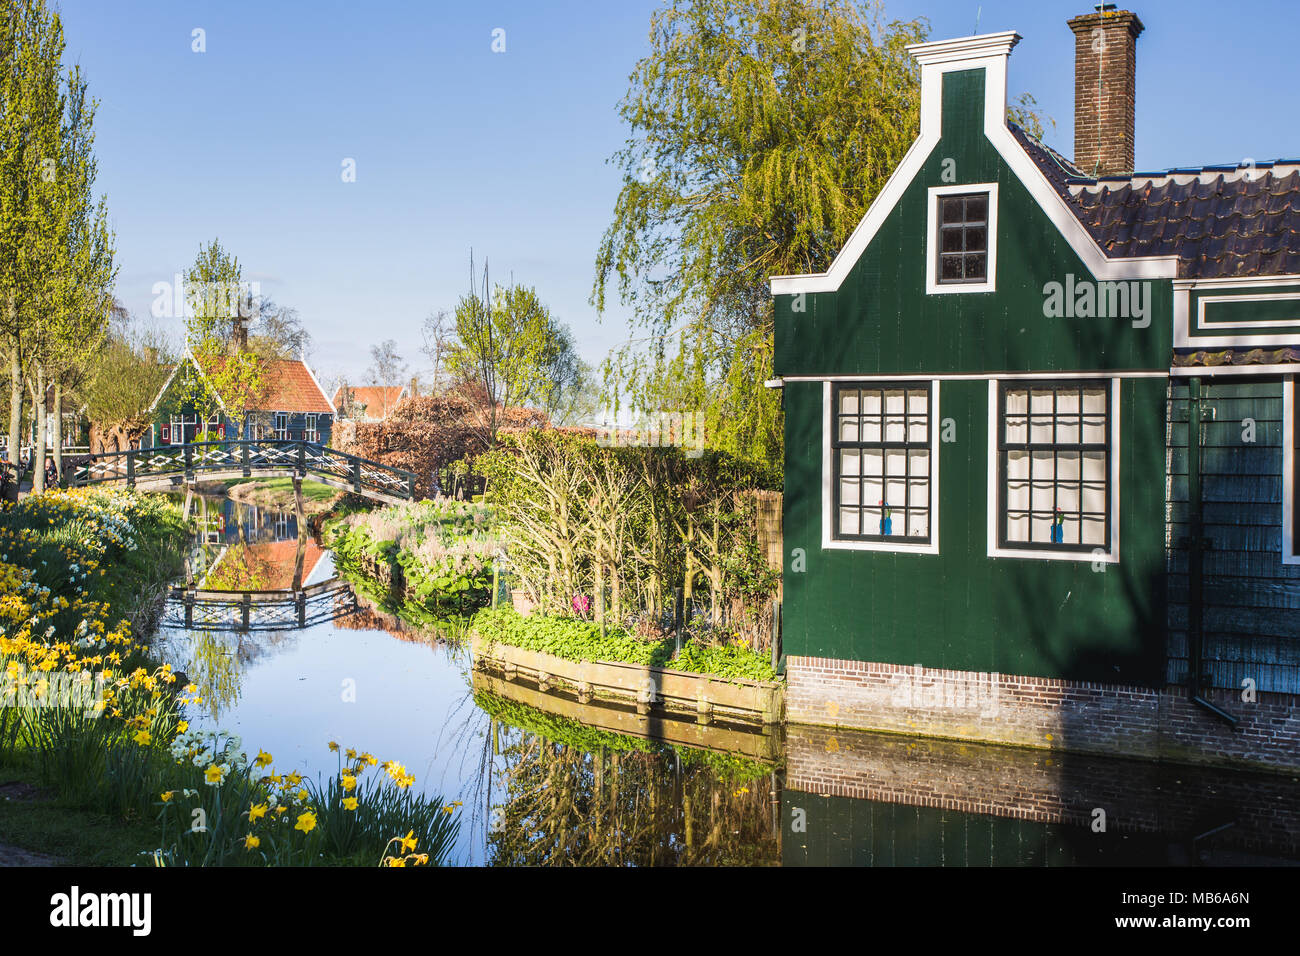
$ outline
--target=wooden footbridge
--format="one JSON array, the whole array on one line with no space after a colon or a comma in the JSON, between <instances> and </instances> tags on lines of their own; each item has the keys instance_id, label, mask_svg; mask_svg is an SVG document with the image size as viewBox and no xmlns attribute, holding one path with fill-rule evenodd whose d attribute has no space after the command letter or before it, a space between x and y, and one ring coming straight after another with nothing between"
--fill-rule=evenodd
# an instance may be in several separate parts
<instances>
[{"instance_id":1,"label":"wooden footbridge","mask_svg":"<svg viewBox=\"0 0 1300 956\"><path fill-rule=\"evenodd\" d=\"M299 481L305 478L386 503L398 503L415 499L415 474L305 441L287 441L220 441L192 443L95 455L72 473L70 483L73 487L96 485L121 486L144 491L180 491L200 479L216 481L254 477L289 477Z\"/></svg>"}]
</instances>

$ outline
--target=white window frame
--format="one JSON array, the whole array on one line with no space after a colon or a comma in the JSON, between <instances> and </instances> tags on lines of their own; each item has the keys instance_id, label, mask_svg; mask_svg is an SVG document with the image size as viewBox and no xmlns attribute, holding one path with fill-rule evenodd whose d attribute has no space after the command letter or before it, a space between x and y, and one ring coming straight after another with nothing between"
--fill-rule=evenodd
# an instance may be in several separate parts
<instances>
[{"instance_id":1,"label":"white window frame","mask_svg":"<svg viewBox=\"0 0 1300 956\"><path fill-rule=\"evenodd\" d=\"M960 294L996 292L998 183L994 182L929 187L927 195L927 219L925 248L926 294ZM938 265L939 222L938 217L939 199L946 195L987 192L988 196L987 240L987 272L985 282L962 282L940 283L938 275Z\"/></svg>"},{"instance_id":2,"label":"white window frame","mask_svg":"<svg viewBox=\"0 0 1300 956\"><path fill-rule=\"evenodd\" d=\"M1107 508L1111 517L1109 554L1094 551L1058 551L1046 549L1004 548L999 546L999 522L1000 457L998 438L1002 423L998 417L998 394L1000 383L1008 379L991 378L988 383L988 406L987 553L989 557L1086 562L1120 564L1120 462L1122 445L1121 432L1120 377L1110 377L1111 446L1108 450L1110 461ZM1036 381L1052 384L1060 382L1068 373L1033 378L1015 377L1017 384L1032 384Z\"/></svg>"},{"instance_id":3,"label":"white window frame","mask_svg":"<svg viewBox=\"0 0 1300 956\"><path fill-rule=\"evenodd\" d=\"M287 440L290 417L288 412L272 412L272 424L273 440L279 441L283 441ZM280 416L284 416L284 428L279 427Z\"/></svg>"},{"instance_id":4,"label":"white window frame","mask_svg":"<svg viewBox=\"0 0 1300 956\"><path fill-rule=\"evenodd\" d=\"M172 414L169 429L169 445L184 445L185 415ZM178 437L178 424L179 426L179 440Z\"/></svg>"},{"instance_id":5,"label":"white window frame","mask_svg":"<svg viewBox=\"0 0 1300 956\"><path fill-rule=\"evenodd\" d=\"M1282 546L1281 553L1282 563L1286 565L1300 565L1300 541L1295 540L1296 510L1300 505L1297 499L1297 469L1300 465L1296 459L1296 393L1300 385L1296 376L1283 377L1283 445Z\"/></svg>"},{"instance_id":6,"label":"white window frame","mask_svg":"<svg viewBox=\"0 0 1300 956\"><path fill-rule=\"evenodd\" d=\"M305 417L304 440L314 444L318 442L319 434L317 424L319 416L315 413L306 413Z\"/></svg>"},{"instance_id":7,"label":"white window frame","mask_svg":"<svg viewBox=\"0 0 1300 956\"><path fill-rule=\"evenodd\" d=\"M829 550L849 550L923 554L938 554L940 534L939 486L940 482L939 437L941 419L940 404L940 380L917 375L905 381L928 381L931 389L930 448L930 541L925 544L909 544L905 536L899 535L896 541L879 541L836 539L834 535L834 496L835 468L833 442L835 419L833 404L834 388L831 380L823 380L822 548ZM847 385L860 384L866 386L904 381L896 377L876 378L867 377L850 379L836 376L834 383Z\"/></svg>"}]
</instances>

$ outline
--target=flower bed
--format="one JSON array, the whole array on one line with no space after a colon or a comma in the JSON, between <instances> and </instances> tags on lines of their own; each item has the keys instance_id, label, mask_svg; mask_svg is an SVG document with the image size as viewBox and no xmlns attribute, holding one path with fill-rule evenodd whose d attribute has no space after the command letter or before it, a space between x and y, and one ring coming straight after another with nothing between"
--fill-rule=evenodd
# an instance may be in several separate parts
<instances>
[{"instance_id":1,"label":"flower bed","mask_svg":"<svg viewBox=\"0 0 1300 956\"><path fill-rule=\"evenodd\" d=\"M383 764L389 778L358 783L358 777L378 760L352 755L329 782L312 784L296 773L276 773L266 753L249 762L238 739L222 733L195 734L184 719L184 705L195 702L193 685L179 692L177 675L166 665L155 667L135 622L146 617L152 586L177 574L188 533L178 508L163 497L99 490L46 493L0 509L0 769L51 789L62 805L105 813L107 825L159 820L158 845L148 852L159 864L232 864L411 863L440 862L455 836L454 806L406 791L415 780L397 763ZM194 828L197 809L205 824Z\"/></svg>"}]
</instances>

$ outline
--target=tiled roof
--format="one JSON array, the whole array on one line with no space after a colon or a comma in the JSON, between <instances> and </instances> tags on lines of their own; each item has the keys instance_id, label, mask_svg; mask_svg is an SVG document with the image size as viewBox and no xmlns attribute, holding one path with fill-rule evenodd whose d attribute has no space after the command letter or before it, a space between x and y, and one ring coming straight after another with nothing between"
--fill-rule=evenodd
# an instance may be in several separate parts
<instances>
[{"instance_id":1,"label":"tiled roof","mask_svg":"<svg viewBox=\"0 0 1300 956\"><path fill-rule=\"evenodd\" d=\"M1300 274L1300 161L1281 161L1244 166L1225 166L1179 169L1096 179L1086 177L1071 163L1012 123L1012 133L1109 258L1177 255L1180 278L1215 278L1288 274Z\"/></svg>"},{"instance_id":2,"label":"tiled roof","mask_svg":"<svg viewBox=\"0 0 1300 956\"><path fill-rule=\"evenodd\" d=\"M264 392L260 400L245 410L299 412L325 414L332 414L334 410L304 362L300 360L273 359L265 362L263 369Z\"/></svg>"},{"instance_id":3,"label":"tiled roof","mask_svg":"<svg viewBox=\"0 0 1300 956\"><path fill-rule=\"evenodd\" d=\"M364 405L367 417L382 417L393 410L398 403L405 386L358 386L350 388L355 404ZM334 394L332 405L337 409L343 404L342 386Z\"/></svg>"}]
</instances>

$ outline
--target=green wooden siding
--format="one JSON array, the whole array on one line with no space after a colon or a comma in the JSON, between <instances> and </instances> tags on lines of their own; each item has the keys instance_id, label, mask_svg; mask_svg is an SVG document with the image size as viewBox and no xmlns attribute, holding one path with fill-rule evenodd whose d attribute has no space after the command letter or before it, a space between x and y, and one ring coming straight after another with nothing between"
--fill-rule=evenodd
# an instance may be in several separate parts
<instances>
[{"instance_id":1,"label":"green wooden siding","mask_svg":"<svg viewBox=\"0 0 1300 956\"><path fill-rule=\"evenodd\" d=\"M1078 370L1168 370L1172 344L1172 284L1166 280L1149 282L1151 325L1141 329L1119 318L1046 318L1043 313L1045 284L1092 278L1084 264L983 134L983 70L948 73L944 81L944 118L941 139L838 291L804 295L802 312L796 312L794 295L775 296L776 371L779 376ZM925 294L925 257L934 247L926 241L928 187L954 185L943 180L945 160L951 160L957 184L996 182L999 188L995 293Z\"/></svg>"},{"instance_id":2,"label":"green wooden siding","mask_svg":"<svg viewBox=\"0 0 1300 956\"><path fill-rule=\"evenodd\" d=\"M1300 693L1300 565L1282 564L1283 383L1279 380L1242 380L1202 381L1201 504L1203 535L1210 543L1203 555L1202 607L1203 669L1210 686L1240 690L1243 678L1252 678L1259 690ZM1177 379L1171 387L1168 415L1169 470L1168 681L1181 684L1188 680L1189 576L1188 383ZM1247 418L1254 421L1254 441L1248 441Z\"/></svg>"},{"instance_id":3,"label":"green wooden siding","mask_svg":"<svg viewBox=\"0 0 1300 956\"><path fill-rule=\"evenodd\" d=\"M943 381L935 419L953 418L956 441L939 444L939 555L822 549L822 384L813 382L786 383L784 641L788 654L1063 678L1158 685L1164 664L1164 415L1166 388L1164 379L1124 379L1120 387L1120 563L1094 566L1092 562L987 556L988 386L986 381ZM793 573L795 549L803 549L807 570Z\"/></svg>"}]
</instances>

